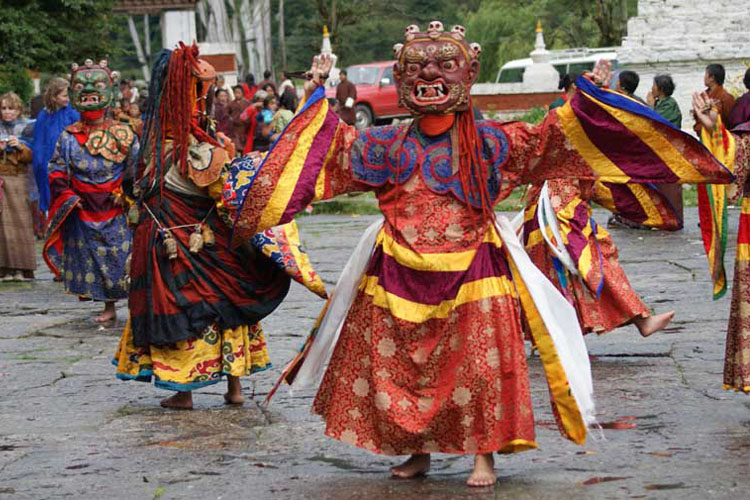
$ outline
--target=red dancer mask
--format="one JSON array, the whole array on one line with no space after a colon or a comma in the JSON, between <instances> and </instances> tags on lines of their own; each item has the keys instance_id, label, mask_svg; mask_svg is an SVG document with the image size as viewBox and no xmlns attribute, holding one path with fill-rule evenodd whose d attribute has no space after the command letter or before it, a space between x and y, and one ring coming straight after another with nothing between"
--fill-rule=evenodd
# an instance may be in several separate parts
<instances>
[{"instance_id":1,"label":"red dancer mask","mask_svg":"<svg viewBox=\"0 0 750 500\"><path fill-rule=\"evenodd\" d=\"M470 89L479 74L479 57L482 48L477 44L469 44L465 38L465 27L455 25L450 32L445 32L441 22L433 21L426 32L420 32L419 27L413 24L406 28L405 43L394 45L394 55L397 60L394 66L394 76L396 80L400 105L412 111L415 115L436 114L444 114L467 110L470 104Z\"/></svg>"}]
</instances>

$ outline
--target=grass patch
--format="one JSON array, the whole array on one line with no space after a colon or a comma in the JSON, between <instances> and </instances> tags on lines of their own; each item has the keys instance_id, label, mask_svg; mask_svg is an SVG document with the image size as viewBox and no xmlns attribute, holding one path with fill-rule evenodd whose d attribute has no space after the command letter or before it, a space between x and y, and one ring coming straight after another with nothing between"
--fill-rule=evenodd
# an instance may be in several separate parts
<instances>
[{"instance_id":1,"label":"grass patch","mask_svg":"<svg viewBox=\"0 0 750 500\"><path fill-rule=\"evenodd\" d=\"M39 358L35 356L29 355L20 355L15 358L16 360L29 361L34 361L39 360Z\"/></svg>"},{"instance_id":2,"label":"grass patch","mask_svg":"<svg viewBox=\"0 0 750 500\"><path fill-rule=\"evenodd\" d=\"M687 185L687 187L683 186L682 194L683 200L683 207L697 207L697 189L695 185Z\"/></svg>"}]
</instances>

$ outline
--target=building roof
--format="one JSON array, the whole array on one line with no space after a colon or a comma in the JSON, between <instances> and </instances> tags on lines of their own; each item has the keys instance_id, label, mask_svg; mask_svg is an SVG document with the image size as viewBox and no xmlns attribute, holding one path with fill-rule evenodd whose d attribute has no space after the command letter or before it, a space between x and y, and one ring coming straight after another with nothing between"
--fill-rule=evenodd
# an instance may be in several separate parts
<instances>
[{"instance_id":1,"label":"building roof","mask_svg":"<svg viewBox=\"0 0 750 500\"><path fill-rule=\"evenodd\" d=\"M116 13L137 14L149 14L158 13L164 10L194 9L198 0L117 0L113 9Z\"/></svg>"}]
</instances>

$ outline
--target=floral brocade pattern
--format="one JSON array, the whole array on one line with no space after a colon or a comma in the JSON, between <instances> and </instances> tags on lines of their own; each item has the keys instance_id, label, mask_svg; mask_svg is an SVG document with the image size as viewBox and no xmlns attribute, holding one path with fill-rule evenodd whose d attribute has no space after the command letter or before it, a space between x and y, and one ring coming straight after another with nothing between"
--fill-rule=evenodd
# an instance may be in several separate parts
<instances>
[{"instance_id":1,"label":"floral brocade pattern","mask_svg":"<svg viewBox=\"0 0 750 500\"><path fill-rule=\"evenodd\" d=\"M200 338L193 338L173 344L161 346L137 347L133 344L133 335L128 321L113 361L117 368L117 378L149 382L154 378L156 386L165 389L187 391L217 383L226 375L245 376L271 367L263 331L259 323L221 331L214 325L208 327Z\"/></svg>"},{"instance_id":2,"label":"floral brocade pattern","mask_svg":"<svg viewBox=\"0 0 750 500\"><path fill-rule=\"evenodd\" d=\"M735 269L729 322L726 343L724 374L724 383L725 387L745 392L750 392L750 261L737 259Z\"/></svg>"},{"instance_id":3,"label":"floral brocade pattern","mask_svg":"<svg viewBox=\"0 0 750 500\"><path fill-rule=\"evenodd\" d=\"M454 309L449 318L432 320L419 324L396 319L387 310L374 305L371 298L360 291L350 311L312 410L326 418L326 435L353 445L386 455L439 452L466 454L470 453L513 452L534 448L534 427L518 300L510 294L469 303Z\"/></svg>"}]
</instances>

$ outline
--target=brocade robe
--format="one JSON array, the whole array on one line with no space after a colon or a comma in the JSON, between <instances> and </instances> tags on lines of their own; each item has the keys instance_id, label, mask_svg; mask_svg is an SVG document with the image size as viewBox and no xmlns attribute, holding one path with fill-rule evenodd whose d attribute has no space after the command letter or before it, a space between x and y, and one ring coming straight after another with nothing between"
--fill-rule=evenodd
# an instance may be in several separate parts
<instances>
[{"instance_id":1,"label":"brocade robe","mask_svg":"<svg viewBox=\"0 0 750 500\"><path fill-rule=\"evenodd\" d=\"M102 124L89 134L85 133L81 122L69 126L61 133L49 165L51 200L48 234L43 253L46 262L55 275L64 281L66 291L88 299L111 301L126 298L128 294L124 280L125 262L130 251L131 235L124 210L116 201L116 196L121 195L123 180L132 177L140 144L129 125L111 122Z\"/></svg>"}]
</instances>

